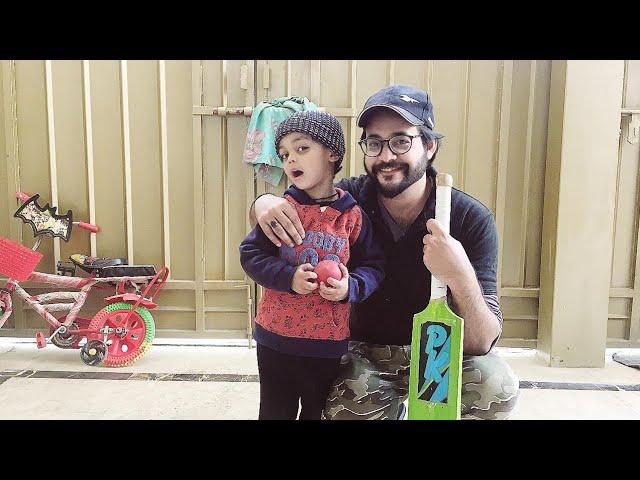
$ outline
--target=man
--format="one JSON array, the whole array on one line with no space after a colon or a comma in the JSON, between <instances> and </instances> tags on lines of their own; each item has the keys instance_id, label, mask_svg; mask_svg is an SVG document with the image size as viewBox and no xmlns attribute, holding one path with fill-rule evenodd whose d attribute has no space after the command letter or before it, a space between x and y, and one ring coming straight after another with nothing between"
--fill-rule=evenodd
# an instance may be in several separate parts
<instances>
[{"instance_id":1,"label":"man","mask_svg":"<svg viewBox=\"0 0 640 480\"><path fill-rule=\"evenodd\" d=\"M381 89L368 99L356 123L364 130L359 143L363 151L366 175L341 180L337 186L351 193L371 219L375 235L382 240L386 257L386 275L381 287L363 303L354 305L349 350L342 360L340 372L330 392L324 414L326 419L394 419L402 417L408 392L409 366L413 315L425 308L428 302L432 273L449 286L448 299L453 311L464 318L464 345L461 418L475 419L507 419L515 406L519 391L517 378L506 363L491 351L502 331L502 314L500 310L496 277L498 242L493 213L476 199L452 188L450 234L445 233L435 218L435 171L433 165L442 135L436 132L433 106L428 93L408 86L395 85ZM277 245L282 241L290 245L301 242L304 232L295 211L287 201L272 195L264 195L256 199L250 213L252 225L257 222L268 237Z\"/></svg>"}]
</instances>

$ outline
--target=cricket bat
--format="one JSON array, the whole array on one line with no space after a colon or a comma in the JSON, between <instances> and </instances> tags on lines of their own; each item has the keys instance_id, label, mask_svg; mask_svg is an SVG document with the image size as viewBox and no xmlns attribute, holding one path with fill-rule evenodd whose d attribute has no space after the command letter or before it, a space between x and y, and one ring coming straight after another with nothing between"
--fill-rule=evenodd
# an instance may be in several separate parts
<instances>
[{"instance_id":1,"label":"cricket bat","mask_svg":"<svg viewBox=\"0 0 640 480\"><path fill-rule=\"evenodd\" d=\"M408 420L453 420L460 419L463 335L463 319L452 312L447 302L447 286L432 275L430 300L426 309L414 315L413 321L408 412ZM449 234L452 178L449 174L439 173L436 179L436 219L442 224L445 231Z\"/></svg>"}]
</instances>

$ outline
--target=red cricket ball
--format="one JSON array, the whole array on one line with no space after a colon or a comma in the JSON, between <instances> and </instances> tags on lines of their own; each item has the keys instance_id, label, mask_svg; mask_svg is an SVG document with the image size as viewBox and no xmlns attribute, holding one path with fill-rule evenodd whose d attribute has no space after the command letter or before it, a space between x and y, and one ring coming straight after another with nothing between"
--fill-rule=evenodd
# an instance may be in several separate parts
<instances>
[{"instance_id":1,"label":"red cricket ball","mask_svg":"<svg viewBox=\"0 0 640 480\"><path fill-rule=\"evenodd\" d=\"M327 279L330 277L340 280L342 279L342 273L339 267L338 263L332 260L321 260L316 266L314 270L317 275L317 279L318 283L324 282L326 283Z\"/></svg>"}]
</instances>

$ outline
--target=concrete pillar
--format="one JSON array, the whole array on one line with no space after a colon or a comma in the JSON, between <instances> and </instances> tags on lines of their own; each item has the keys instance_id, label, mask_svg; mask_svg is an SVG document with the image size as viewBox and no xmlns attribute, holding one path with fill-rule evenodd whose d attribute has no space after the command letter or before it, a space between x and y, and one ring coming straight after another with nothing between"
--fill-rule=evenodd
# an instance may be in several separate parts
<instances>
[{"instance_id":1,"label":"concrete pillar","mask_svg":"<svg viewBox=\"0 0 640 480\"><path fill-rule=\"evenodd\" d=\"M542 242L538 339L538 354L551 366L582 367L603 367L606 343L611 264L613 218L615 203L616 174L624 69L624 61L554 61L552 66Z\"/></svg>"}]
</instances>

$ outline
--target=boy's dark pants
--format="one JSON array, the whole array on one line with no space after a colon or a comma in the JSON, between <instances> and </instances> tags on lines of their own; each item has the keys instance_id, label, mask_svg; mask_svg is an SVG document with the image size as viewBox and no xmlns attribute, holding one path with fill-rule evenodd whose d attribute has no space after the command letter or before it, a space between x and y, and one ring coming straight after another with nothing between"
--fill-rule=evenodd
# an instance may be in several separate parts
<instances>
[{"instance_id":1,"label":"boy's dark pants","mask_svg":"<svg viewBox=\"0 0 640 480\"><path fill-rule=\"evenodd\" d=\"M260 401L259 420L295 420L298 412L298 404L301 399L301 410L299 418L303 420L320 420L331 385L337 376L341 358L326 358L306 357L281 353L262 345L257 344L257 356L260 381Z\"/></svg>"}]
</instances>

